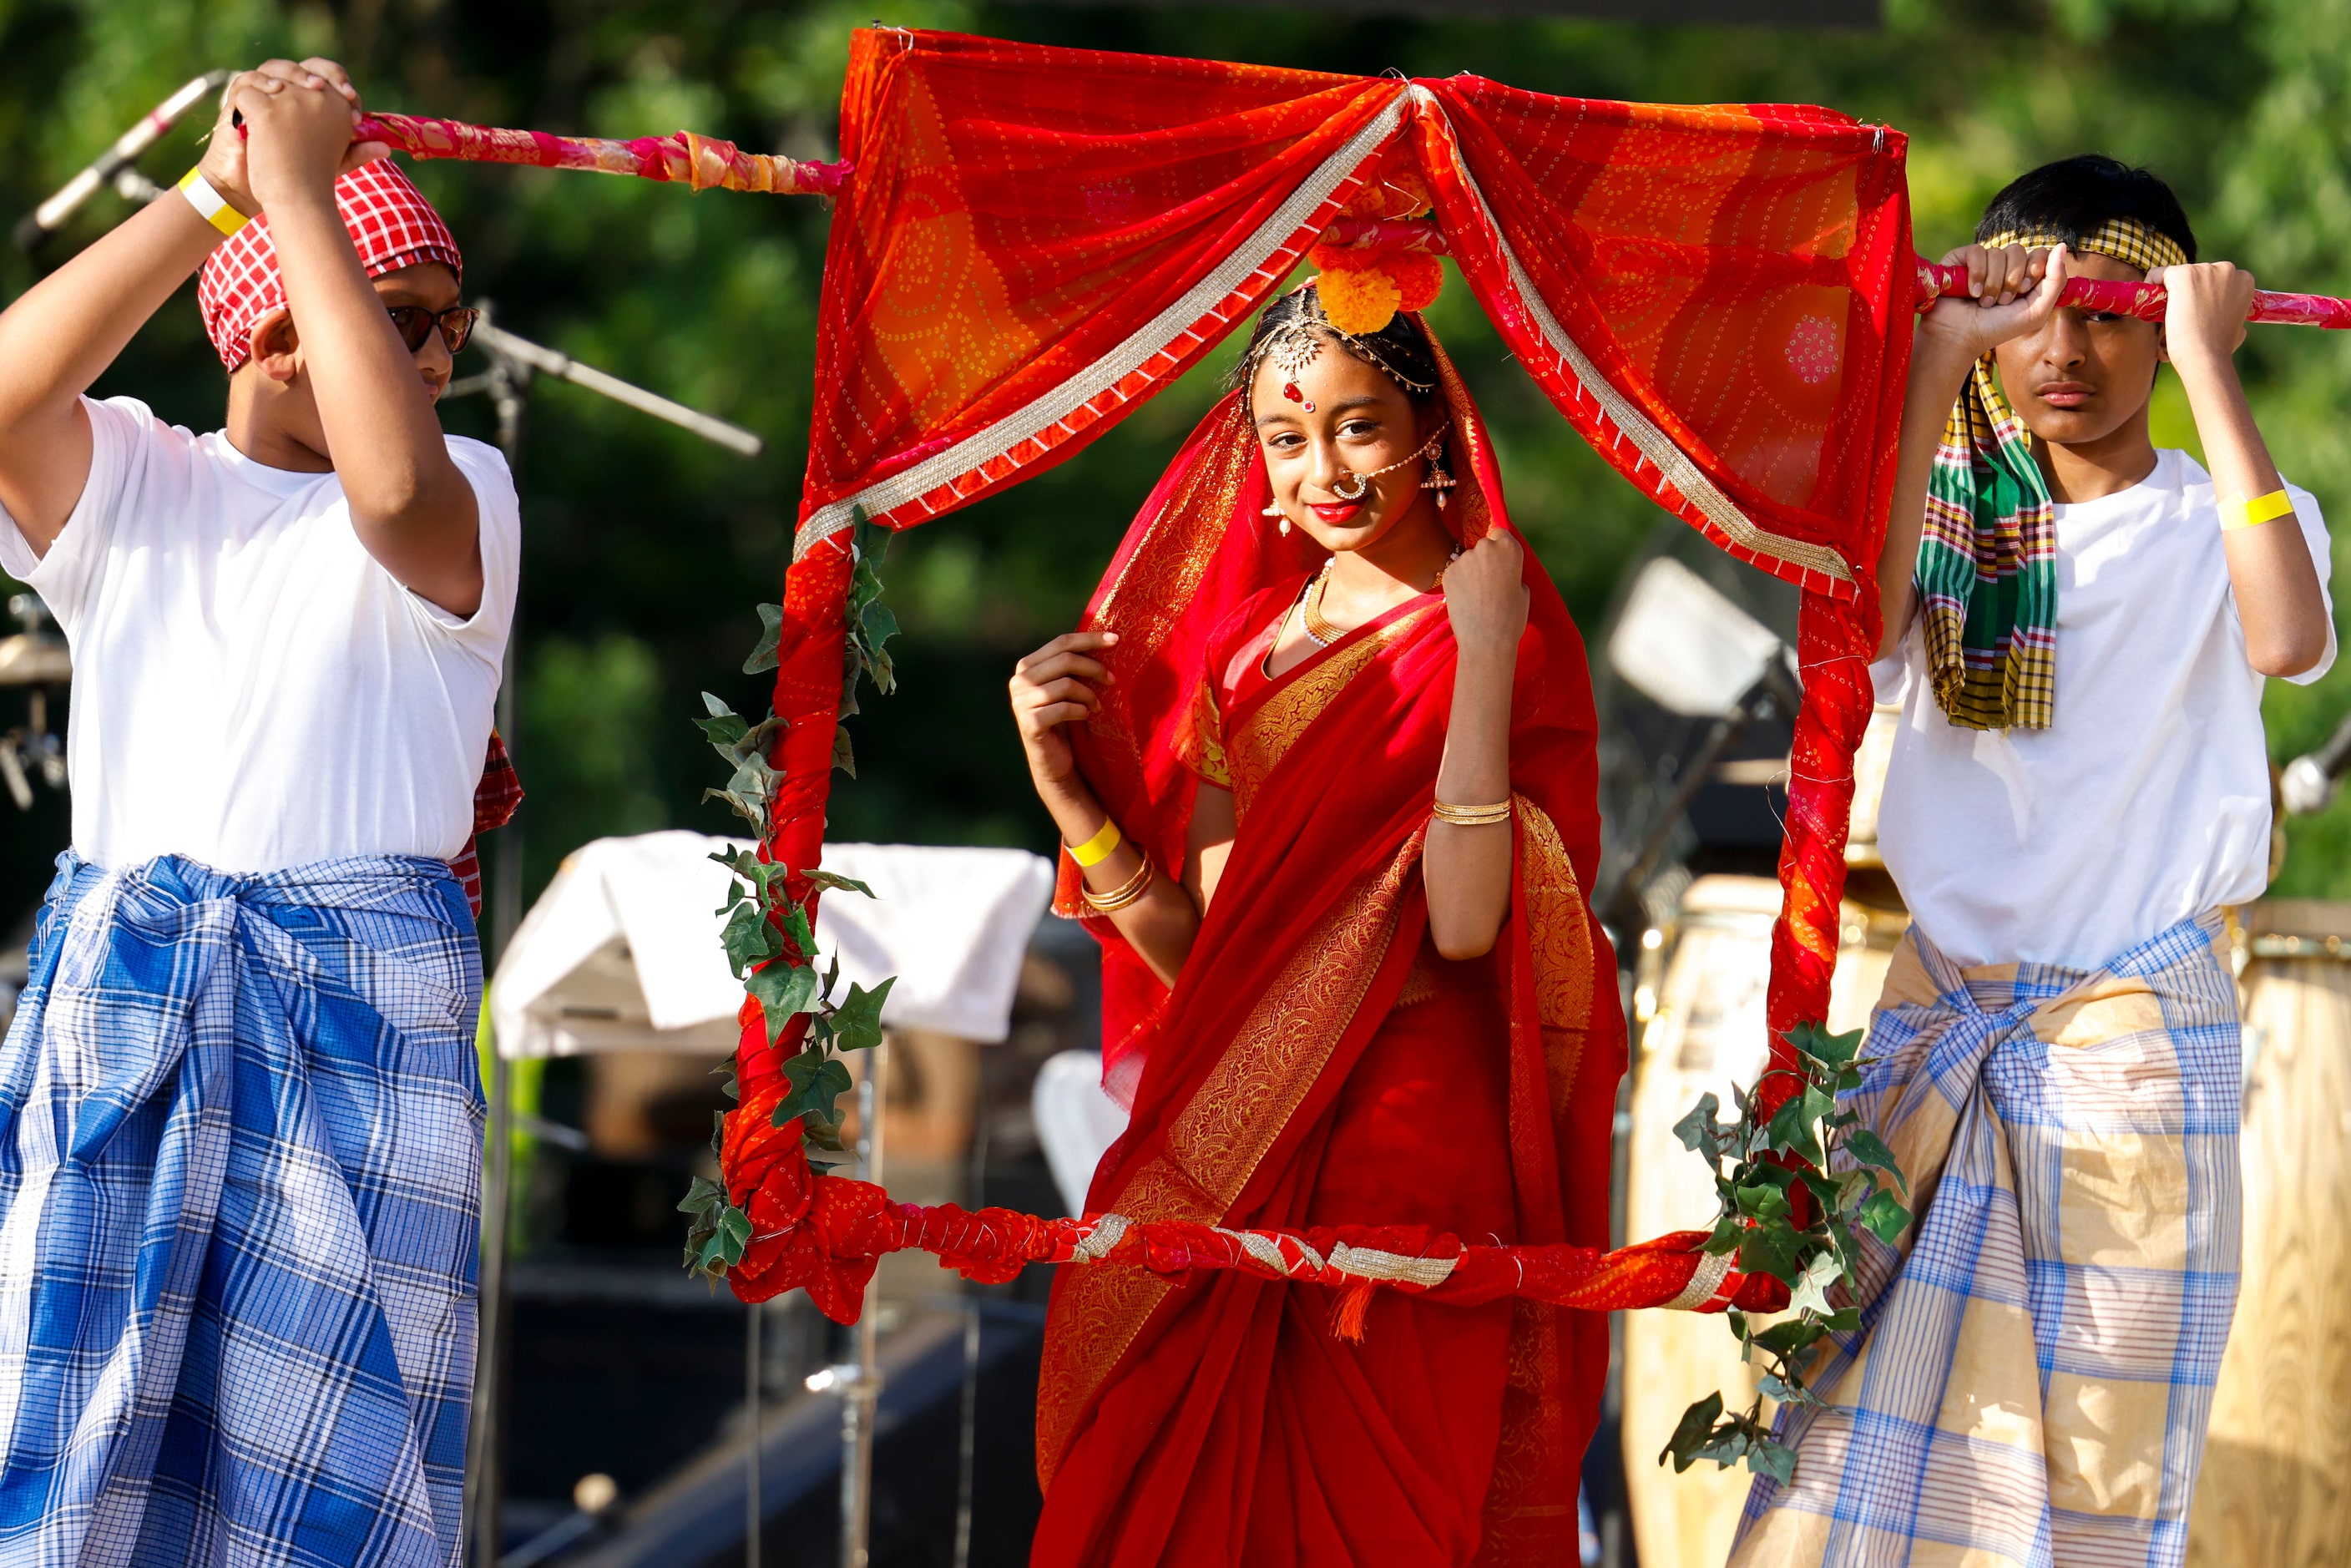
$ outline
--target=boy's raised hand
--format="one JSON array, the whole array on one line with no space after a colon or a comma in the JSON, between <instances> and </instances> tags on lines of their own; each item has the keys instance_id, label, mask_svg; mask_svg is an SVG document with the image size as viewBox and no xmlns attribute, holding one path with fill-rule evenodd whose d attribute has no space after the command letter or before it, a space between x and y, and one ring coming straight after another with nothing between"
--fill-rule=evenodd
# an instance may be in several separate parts
<instances>
[{"instance_id":1,"label":"boy's raised hand","mask_svg":"<svg viewBox=\"0 0 2351 1568\"><path fill-rule=\"evenodd\" d=\"M2284 487L2256 423L2233 362L2233 352L2243 341L2255 284L2252 275L2225 261L2151 269L2147 277L2168 291L2163 346L2185 392L2219 499L2246 501L2270 495ZM2305 674L2325 657L2330 639L2329 609L2304 533L2291 510L2261 525L2224 528L2221 538L2248 665L2266 677Z\"/></svg>"},{"instance_id":2,"label":"boy's raised hand","mask_svg":"<svg viewBox=\"0 0 2351 1568\"><path fill-rule=\"evenodd\" d=\"M1994 248L1970 244L1946 253L1944 265L1965 265L1971 296L1943 298L1917 321L1904 408L1896 484L1884 546L1876 570L1883 626L1877 654L1883 658L1899 648L1917 611L1914 571L1926 507L1930 471L1954 403L1980 360L2003 342L2037 329L2053 317L2068 276L2069 253L2063 245L2045 251L2018 246Z\"/></svg>"},{"instance_id":3,"label":"boy's raised hand","mask_svg":"<svg viewBox=\"0 0 2351 1568\"><path fill-rule=\"evenodd\" d=\"M2202 354L2227 360L2243 342L2256 284L2252 273L2224 261L2150 269L2147 280L2163 286L2167 292L2165 332L2167 355L2177 362Z\"/></svg>"},{"instance_id":4,"label":"boy's raised hand","mask_svg":"<svg viewBox=\"0 0 2351 1568\"><path fill-rule=\"evenodd\" d=\"M384 142L353 142L350 126L363 111L359 92L339 63L314 57L300 63L277 58L233 77L222 91L218 115L199 167L205 178L229 204L250 216L267 204L254 185L252 131L268 125L274 145L262 154L274 166L279 153L298 152L287 135L299 140L301 123L316 120L312 134L334 142L336 162L325 177L328 187L341 172L390 154ZM310 183L307 169L292 169L298 187ZM328 123L338 128L332 135L323 131ZM292 192L280 190L280 201Z\"/></svg>"},{"instance_id":5,"label":"boy's raised hand","mask_svg":"<svg viewBox=\"0 0 2351 1568\"><path fill-rule=\"evenodd\" d=\"M2015 246L1995 248L1968 244L1946 254L1942 264L1967 267L1970 298L1945 297L1919 320L1920 349L1939 350L1942 356L1971 363L2005 341L2035 329L2053 314L2069 273L2070 255L2064 245L2045 251Z\"/></svg>"}]
</instances>

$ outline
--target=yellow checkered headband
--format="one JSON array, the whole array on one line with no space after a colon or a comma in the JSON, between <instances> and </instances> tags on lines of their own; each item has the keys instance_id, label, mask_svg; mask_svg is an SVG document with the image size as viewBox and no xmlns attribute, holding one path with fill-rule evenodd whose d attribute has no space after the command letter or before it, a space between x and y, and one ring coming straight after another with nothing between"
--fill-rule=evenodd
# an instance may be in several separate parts
<instances>
[{"instance_id":1,"label":"yellow checkered headband","mask_svg":"<svg viewBox=\"0 0 2351 1568\"><path fill-rule=\"evenodd\" d=\"M2175 239L2135 218L2113 218L2076 240L2044 231L2004 231L1978 243L1992 248L2015 246L2045 249L2065 243L2074 254L2092 253L2108 256L2140 269L2189 265L2189 257Z\"/></svg>"},{"instance_id":2,"label":"yellow checkered headband","mask_svg":"<svg viewBox=\"0 0 2351 1568\"><path fill-rule=\"evenodd\" d=\"M1956 726L1983 729L2049 727L2054 714L2057 596L2052 502L2024 428L2001 393L1992 354L1985 354L1955 402L1929 481L1928 523L1921 538L1916 578L1927 612L1928 654L1937 701ZM2188 264L2181 245L2137 219L2112 219L2076 239L2041 230L2000 232L1980 242L1990 247L2049 248L2064 242L2074 252L2106 255L2139 270Z\"/></svg>"}]
</instances>

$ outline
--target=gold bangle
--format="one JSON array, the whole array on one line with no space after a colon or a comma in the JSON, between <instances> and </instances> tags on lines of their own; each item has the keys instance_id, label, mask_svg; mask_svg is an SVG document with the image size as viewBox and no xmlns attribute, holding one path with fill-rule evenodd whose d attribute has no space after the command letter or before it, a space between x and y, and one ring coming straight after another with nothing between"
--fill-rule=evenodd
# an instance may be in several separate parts
<instances>
[{"instance_id":1,"label":"gold bangle","mask_svg":"<svg viewBox=\"0 0 2351 1568\"><path fill-rule=\"evenodd\" d=\"M1081 889L1086 902L1095 913L1107 915L1124 909L1140 901L1149 890L1155 874L1155 869L1148 854L1144 853L1139 870L1124 883L1110 893L1098 894L1089 888Z\"/></svg>"},{"instance_id":2,"label":"gold bangle","mask_svg":"<svg viewBox=\"0 0 2351 1568\"><path fill-rule=\"evenodd\" d=\"M1103 826L1092 837L1082 843L1069 847L1071 857L1081 868L1092 868L1108 858L1123 841L1122 831L1114 821L1106 821Z\"/></svg>"},{"instance_id":3,"label":"gold bangle","mask_svg":"<svg viewBox=\"0 0 2351 1568\"><path fill-rule=\"evenodd\" d=\"M2283 487L2264 496L2248 500L2229 499L2220 504L2222 531L2231 531L2258 526L2294 513L2294 507L2289 493Z\"/></svg>"},{"instance_id":4,"label":"gold bangle","mask_svg":"<svg viewBox=\"0 0 2351 1568\"><path fill-rule=\"evenodd\" d=\"M1439 821L1465 827L1499 824L1510 820L1513 813L1513 800L1507 799L1493 805L1468 807L1454 805L1439 800L1432 801L1432 814Z\"/></svg>"}]
</instances>

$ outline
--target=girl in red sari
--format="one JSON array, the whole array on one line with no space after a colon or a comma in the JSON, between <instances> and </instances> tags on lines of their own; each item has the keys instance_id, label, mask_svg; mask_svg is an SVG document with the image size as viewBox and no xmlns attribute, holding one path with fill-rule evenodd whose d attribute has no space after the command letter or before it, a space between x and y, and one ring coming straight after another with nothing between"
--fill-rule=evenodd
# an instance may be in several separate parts
<instances>
[{"instance_id":1,"label":"girl in red sari","mask_svg":"<svg viewBox=\"0 0 2351 1568\"><path fill-rule=\"evenodd\" d=\"M1485 432L1455 371L1416 316L1357 337L1333 329L1310 284L1263 313L1234 392L1201 423L1140 514L1081 627L1020 662L1011 698L1037 788L1066 839L1062 907L1087 916L1104 944L1106 1079L1133 1120L1095 1176L1088 1211L1235 1226L1417 1228L1481 1242L1606 1244L1609 1125L1625 1055L1613 961L1584 895L1598 859L1593 714L1582 642L1550 581L1510 533ZM1077 1269L1057 1281L1039 1402L1039 1465L1046 1498L1032 1563L1107 1568L1165 1564L1445 1565L1575 1561L1577 1476L1606 1368L1605 1319L1519 1301L1456 1308L1384 1291L1369 1301L1225 1270L1180 1287L1143 1270Z\"/></svg>"}]
</instances>

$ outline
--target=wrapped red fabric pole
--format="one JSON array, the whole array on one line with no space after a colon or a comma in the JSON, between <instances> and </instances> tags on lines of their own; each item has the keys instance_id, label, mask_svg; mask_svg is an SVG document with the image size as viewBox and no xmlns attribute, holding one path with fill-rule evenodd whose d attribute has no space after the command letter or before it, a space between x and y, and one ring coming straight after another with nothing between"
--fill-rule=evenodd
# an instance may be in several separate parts
<instances>
[{"instance_id":1,"label":"wrapped red fabric pole","mask_svg":"<svg viewBox=\"0 0 2351 1568\"><path fill-rule=\"evenodd\" d=\"M847 162L806 162L778 155L746 152L730 142L689 132L622 141L483 127L441 119L380 113L365 117L354 127L354 141L381 141L419 159L450 159L608 172L687 184L696 191L712 188L778 194L835 194L851 172Z\"/></svg>"},{"instance_id":2,"label":"wrapped red fabric pole","mask_svg":"<svg viewBox=\"0 0 2351 1568\"><path fill-rule=\"evenodd\" d=\"M2167 292L2160 284L2074 277L2067 282L2062 297L2062 304L2159 322L2165 319ZM2248 319L2251 322L2312 325L2335 329L2351 329L2351 299L2256 289ZM1942 298L1968 296L1966 268L1928 262L1922 258L1917 262L1918 284L1917 308L1923 313Z\"/></svg>"}]
</instances>

